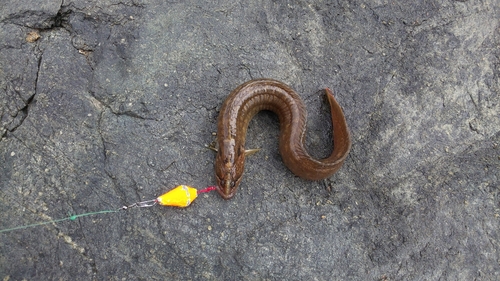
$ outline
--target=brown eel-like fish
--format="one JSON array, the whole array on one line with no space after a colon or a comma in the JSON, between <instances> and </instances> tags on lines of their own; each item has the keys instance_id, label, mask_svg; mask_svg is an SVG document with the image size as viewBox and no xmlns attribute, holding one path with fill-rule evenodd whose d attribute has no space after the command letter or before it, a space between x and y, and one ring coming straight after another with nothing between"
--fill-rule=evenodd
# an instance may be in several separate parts
<instances>
[{"instance_id":1,"label":"brown eel-like fish","mask_svg":"<svg viewBox=\"0 0 500 281\"><path fill-rule=\"evenodd\" d=\"M307 153L304 143L307 116L305 106L297 93L284 83L269 79L256 79L244 83L231 92L222 106L218 120L218 150L215 165L215 171L217 183L217 190L224 199L229 199L233 197L241 180L244 171L245 155L245 143L248 124L255 114L262 110L269 110L274 112L278 115L280 124L279 149L284 163L294 174L302 178L312 180L319 180L329 177L341 167L349 152L351 146L350 135L342 109L329 89L325 89L330 106L333 126L333 153L325 159L314 159Z\"/></svg>"}]
</instances>

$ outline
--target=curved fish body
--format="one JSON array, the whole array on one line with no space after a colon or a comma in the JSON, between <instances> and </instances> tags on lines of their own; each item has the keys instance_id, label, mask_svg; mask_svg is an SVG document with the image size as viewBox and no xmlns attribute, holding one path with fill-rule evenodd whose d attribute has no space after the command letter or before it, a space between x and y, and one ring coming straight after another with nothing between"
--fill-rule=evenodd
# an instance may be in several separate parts
<instances>
[{"instance_id":1,"label":"curved fish body","mask_svg":"<svg viewBox=\"0 0 500 281\"><path fill-rule=\"evenodd\" d=\"M297 93L284 83L269 79L258 79L246 82L233 90L222 105L218 119L218 150L215 165L215 170L218 192L225 200L233 197L241 180L244 170L245 154L245 143L248 124L255 114L262 110L270 110L278 115L280 124L279 149L284 163L294 174L302 178L312 180L319 180L329 177L341 167L349 152L351 146L350 135L342 109L329 89L325 89L330 106L333 128L333 153L325 159L316 159L310 156L305 148L304 142L307 116L305 106Z\"/></svg>"}]
</instances>

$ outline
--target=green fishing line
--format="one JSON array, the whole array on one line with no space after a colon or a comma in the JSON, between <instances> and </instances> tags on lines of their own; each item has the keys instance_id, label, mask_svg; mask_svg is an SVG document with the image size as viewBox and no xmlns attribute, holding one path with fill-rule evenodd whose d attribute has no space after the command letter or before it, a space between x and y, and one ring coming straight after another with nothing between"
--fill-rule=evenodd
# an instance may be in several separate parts
<instances>
[{"instance_id":1,"label":"green fishing line","mask_svg":"<svg viewBox=\"0 0 500 281\"><path fill-rule=\"evenodd\" d=\"M22 229L49 224L54 223L62 222L63 221L70 220L74 221L75 220L79 217L81 217L99 214L110 213L114 213L120 211L118 210L102 210L104 211L91 212L82 214L74 215L68 217L55 220L26 225L10 228L2 229L1 228L0 233L12 231Z\"/></svg>"},{"instance_id":2,"label":"green fishing line","mask_svg":"<svg viewBox=\"0 0 500 281\"><path fill-rule=\"evenodd\" d=\"M216 190L216 186L210 186L204 189L197 191L195 188L184 185L180 185L155 199L135 203L130 205L126 205L117 210L106 210L74 215L60 219L37 223L4 229L0 229L0 233L29 228L69 220L73 221L80 217L88 216L92 215L118 212L121 210L126 210L134 208L145 208L152 207L158 204L165 206L186 207L190 205L192 201L197 198L198 194Z\"/></svg>"}]
</instances>

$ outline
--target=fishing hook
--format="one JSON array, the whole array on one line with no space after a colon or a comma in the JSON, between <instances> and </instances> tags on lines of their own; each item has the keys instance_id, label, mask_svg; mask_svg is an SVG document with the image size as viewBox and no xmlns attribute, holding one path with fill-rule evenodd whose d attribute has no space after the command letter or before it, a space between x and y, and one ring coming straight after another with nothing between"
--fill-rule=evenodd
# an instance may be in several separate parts
<instances>
[{"instance_id":1,"label":"fishing hook","mask_svg":"<svg viewBox=\"0 0 500 281\"><path fill-rule=\"evenodd\" d=\"M154 199L152 200L144 201L135 203L131 205L127 206L123 206L120 210L126 210L130 208L134 208L138 207L139 208L150 207L154 206L158 203L158 199Z\"/></svg>"}]
</instances>

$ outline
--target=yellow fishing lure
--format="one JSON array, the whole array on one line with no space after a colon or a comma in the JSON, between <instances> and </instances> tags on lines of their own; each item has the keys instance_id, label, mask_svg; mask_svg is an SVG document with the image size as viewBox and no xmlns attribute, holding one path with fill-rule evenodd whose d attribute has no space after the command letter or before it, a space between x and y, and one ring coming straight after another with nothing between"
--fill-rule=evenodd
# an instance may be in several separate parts
<instances>
[{"instance_id":1,"label":"yellow fishing lure","mask_svg":"<svg viewBox=\"0 0 500 281\"><path fill-rule=\"evenodd\" d=\"M195 188L185 185L180 185L162 195L155 200L161 205L165 206L186 207L190 205L198 196L198 192Z\"/></svg>"}]
</instances>

